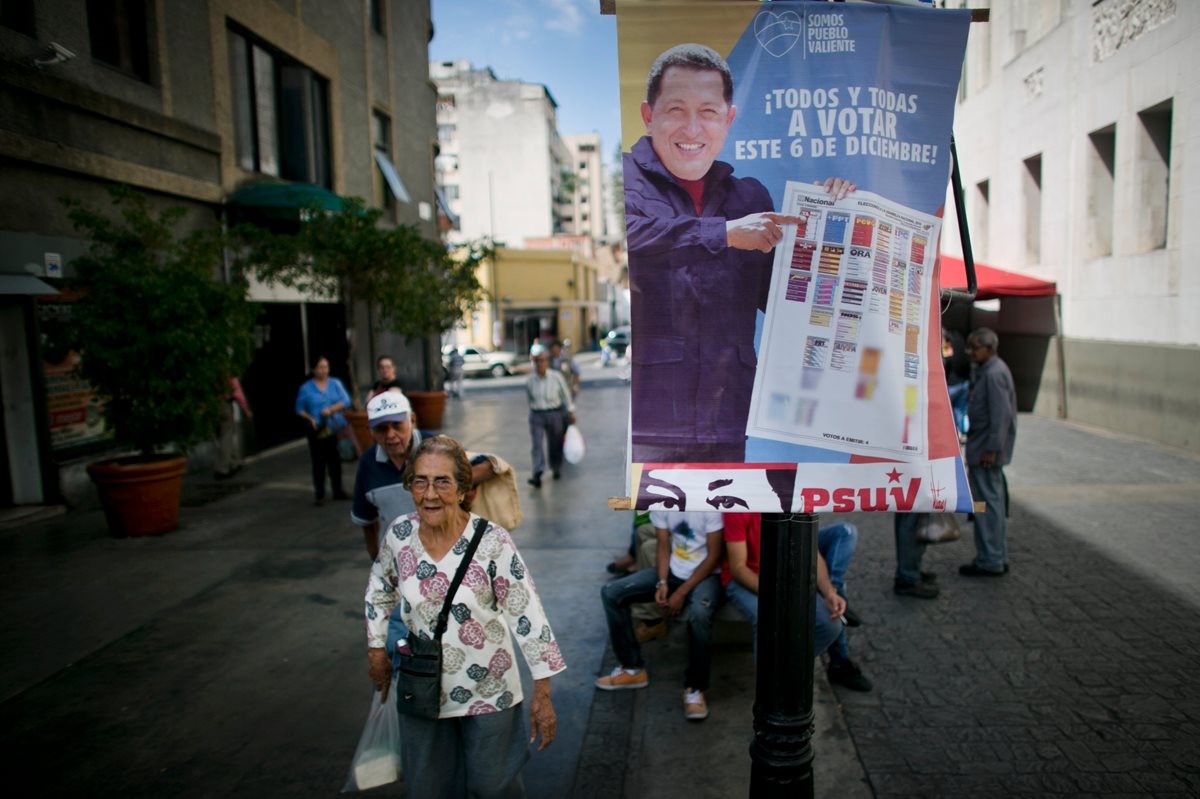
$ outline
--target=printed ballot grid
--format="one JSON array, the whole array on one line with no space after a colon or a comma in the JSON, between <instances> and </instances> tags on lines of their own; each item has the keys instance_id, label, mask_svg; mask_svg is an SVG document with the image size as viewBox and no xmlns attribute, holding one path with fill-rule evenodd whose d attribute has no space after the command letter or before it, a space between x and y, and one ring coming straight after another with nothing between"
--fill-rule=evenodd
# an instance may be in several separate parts
<instances>
[{"instance_id":1,"label":"printed ballot grid","mask_svg":"<svg viewBox=\"0 0 1200 799\"><path fill-rule=\"evenodd\" d=\"M788 182L783 207L785 213L801 217L801 222L789 228L777 249L747 435L808 444L860 454L919 455L925 451L924 420L919 417L926 380L925 348L934 251L941 220L861 190L834 204L822 190L803 183Z\"/></svg>"}]
</instances>

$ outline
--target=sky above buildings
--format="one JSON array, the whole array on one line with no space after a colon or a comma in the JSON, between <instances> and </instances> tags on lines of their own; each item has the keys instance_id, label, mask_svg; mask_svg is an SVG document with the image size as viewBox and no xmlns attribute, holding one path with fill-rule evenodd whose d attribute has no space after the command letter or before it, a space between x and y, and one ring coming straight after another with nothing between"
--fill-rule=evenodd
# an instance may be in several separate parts
<instances>
[{"instance_id":1,"label":"sky above buildings","mask_svg":"<svg viewBox=\"0 0 1200 799\"><path fill-rule=\"evenodd\" d=\"M431 0L435 34L429 48L431 60L467 59L476 67L491 67L498 77L546 85L557 104L559 134L599 132L605 162L611 163L620 136L619 97L615 16L600 16L598 0Z\"/></svg>"}]
</instances>

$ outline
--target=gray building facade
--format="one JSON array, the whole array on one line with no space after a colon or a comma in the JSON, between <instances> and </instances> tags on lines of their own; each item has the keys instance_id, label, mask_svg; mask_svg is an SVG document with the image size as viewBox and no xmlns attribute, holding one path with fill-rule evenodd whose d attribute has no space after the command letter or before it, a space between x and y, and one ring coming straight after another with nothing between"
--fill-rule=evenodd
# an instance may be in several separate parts
<instances>
[{"instance_id":1,"label":"gray building facade","mask_svg":"<svg viewBox=\"0 0 1200 799\"><path fill-rule=\"evenodd\" d=\"M87 248L69 223L59 197L70 196L98 208L108 205L106 185L123 182L148 195L154 207L183 206L189 229L222 224L231 194L257 181L306 183L386 209L385 221L415 225L431 238L437 236L433 163L436 142L435 89L428 77L428 43L433 33L428 0L37 0L0 5L0 361L5 449L0 460L0 505L83 502L90 497L82 466L112 447L90 390L72 377L73 354L56 345L56 330L69 322L71 296L58 291L60 279L72 275L71 261ZM256 361L242 378L256 415L250 443L259 449L300 434L290 427L293 397L313 357L329 355L336 374L347 350L344 313L327 300L255 285L251 298L260 305ZM369 381L377 353L392 353L408 375L421 375L429 347L371 328L371 313L356 313L355 372Z\"/></svg>"}]
</instances>

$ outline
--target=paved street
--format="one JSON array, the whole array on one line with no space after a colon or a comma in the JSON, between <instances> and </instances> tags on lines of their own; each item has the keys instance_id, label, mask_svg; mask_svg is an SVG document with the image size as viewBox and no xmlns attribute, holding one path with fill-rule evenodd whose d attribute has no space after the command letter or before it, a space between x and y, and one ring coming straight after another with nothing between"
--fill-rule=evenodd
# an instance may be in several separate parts
<instances>
[{"instance_id":1,"label":"paved street","mask_svg":"<svg viewBox=\"0 0 1200 799\"><path fill-rule=\"evenodd\" d=\"M870 695L841 694L850 731L876 796L971 796L1118 795L1195 796L1200 793L1200 599L1195 575L1200 547L1200 459L1135 440L1034 417L1021 416L1011 469L1010 574L1002 579L959 578L956 567L974 556L969 524L961 542L929 548L924 567L939 572L943 595L933 602L895 596L889 591L894 559L889 518L857 517L861 534L852 587L855 605L868 622L852 644L877 689Z\"/></svg>"},{"instance_id":2,"label":"paved street","mask_svg":"<svg viewBox=\"0 0 1200 799\"><path fill-rule=\"evenodd\" d=\"M1023 417L1012 469L1011 575L975 583L955 573L973 550L969 540L930 549L925 565L941 573L942 597L932 603L892 595L891 517L855 516L862 535L847 589L867 625L852 633L851 652L877 687L870 695L836 691L817 680L817 795L891 796L1195 795L1200 792L1200 589L1197 584L1200 458L1055 421ZM11 781L31 784L30 796L164 797L334 796L341 786L370 701L359 609L368 563L344 502L313 509L303 446L256 461L231 481L188 478L182 529L156 540L112 540L98 512L77 512L0 531L0 736ZM553 682L560 738L525 770L531 797L745 796L754 668L743 624L722 625L707 723L690 725L681 718L678 691L685 644L682 625L646 648L652 683L647 691L605 694L591 690L595 674L611 663L598 596L606 563L627 541L629 514L607 511L605 498L624 493L621 474L628 393L616 369L588 365L579 414L588 445L587 459L538 492L523 486L529 459L523 394L497 381L470 381L466 399L452 402L445 429L475 450L500 452L520 470L526 519L515 535L547 606L570 669ZM396 786L375 793L403 796Z\"/></svg>"}]
</instances>

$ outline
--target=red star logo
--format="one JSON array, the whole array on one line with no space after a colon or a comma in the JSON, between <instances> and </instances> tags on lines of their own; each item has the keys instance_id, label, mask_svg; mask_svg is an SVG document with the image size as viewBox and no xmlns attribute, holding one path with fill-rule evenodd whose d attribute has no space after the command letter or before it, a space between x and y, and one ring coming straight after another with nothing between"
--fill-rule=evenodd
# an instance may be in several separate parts
<instances>
[{"instance_id":1,"label":"red star logo","mask_svg":"<svg viewBox=\"0 0 1200 799\"><path fill-rule=\"evenodd\" d=\"M895 467L891 471L886 474L890 483L894 482L899 484L901 475Z\"/></svg>"}]
</instances>

